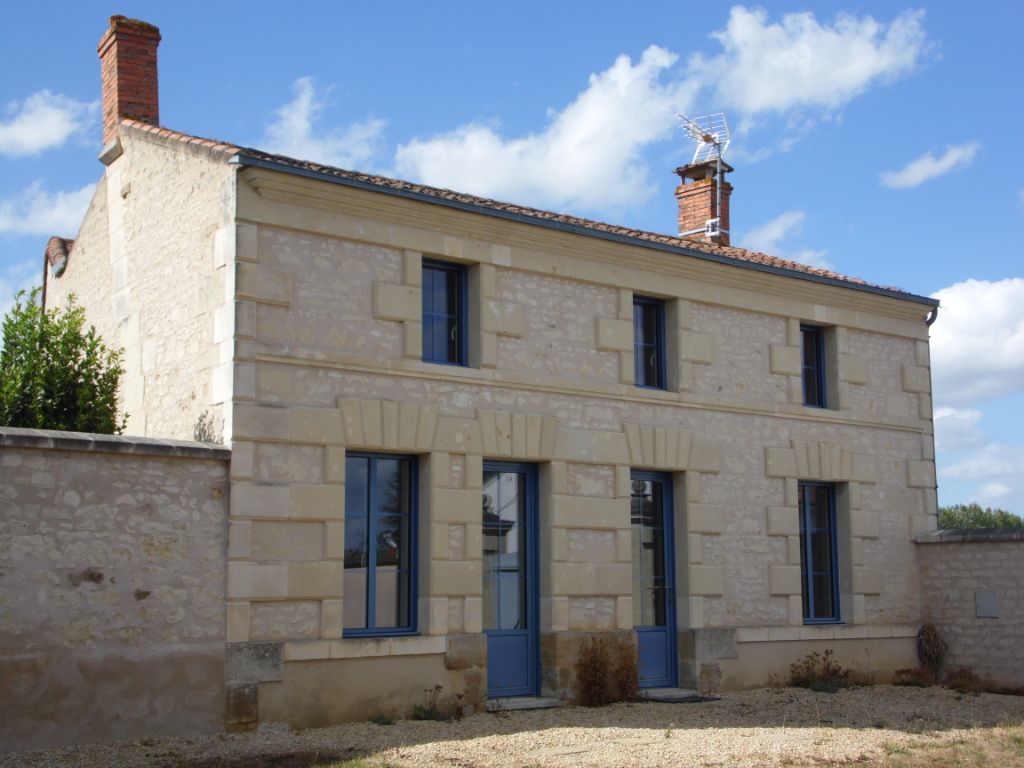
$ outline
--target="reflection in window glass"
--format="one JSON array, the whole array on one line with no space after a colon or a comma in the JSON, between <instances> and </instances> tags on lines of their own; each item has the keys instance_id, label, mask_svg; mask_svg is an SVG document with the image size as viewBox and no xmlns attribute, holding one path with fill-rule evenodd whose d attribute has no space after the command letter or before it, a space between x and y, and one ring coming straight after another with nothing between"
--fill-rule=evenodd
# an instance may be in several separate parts
<instances>
[{"instance_id":1,"label":"reflection in window glass","mask_svg":"<svg viewBox=\"0 0 1024 768\"><path fill-rule=\"evenodd\" d=\"M801 573L803 612L805 621L839 621L838 594L838 580L836 564L836 524L833 485L821 483L800 483L798 487L798 501L800 518Z\"/></svg>"},{"instance_id":2,"label":"reflection in window glass","mask_svg":"<svg viewBox=\"0 0 1024 768\"><path fill-rule=\"evenodd\" d=\"M482 516L484 569L483 618L485 629L527 629L526 586L526 477L523 473L486 471L484 476Z\"/></svg>"},{"instance_id":3,"label":"reflection in window glass","mask_svg":"<svg viewBox=\"0 0 1024 768\"><path fill-rule=\"evenodd\" d=\"M345 630L413 630L413 600L411 595L414 560L412 486L412 461L407 458L350 454L346 458L346 487L343 624Z\"/></svg>"},{"instance_id":4,"label":"reflection in window glass","mask_svg":"<svg viewBox=\"0 0 1024 768\"><path fill-rule=\"evenodd\" d=\"M664 519L663 483L659 481L635 478L632 482L631 507L633 570L633 596L634 626L639 627L665 626L667 621L667 580L666 545Z\"/></svg>"}]
</instances>

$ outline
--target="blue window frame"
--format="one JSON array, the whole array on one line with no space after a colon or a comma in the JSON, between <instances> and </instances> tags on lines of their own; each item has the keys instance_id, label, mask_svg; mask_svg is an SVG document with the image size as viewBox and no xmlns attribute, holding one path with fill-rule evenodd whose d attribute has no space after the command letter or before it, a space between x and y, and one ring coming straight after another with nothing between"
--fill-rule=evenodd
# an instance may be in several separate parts
<instances>
[{"instance_id":1,"label":"blue window frame","mask_svg":"<svg viewBox=\"0 0 1024 768\"><path fill-rule=\"evenodd\" d=\"M826 483L800 482L798 488L798 499L800 523L801 577L803 605L804 623L835 623L840 621L836 515L834 486Z\"/></svg>"},{"instance_id":2,"label":"blue window frame","mask_svg":"<svg viewBox=\"0 0 1024 768\"><path fill-rule=\"evenodd\" d=\"M411 457L381 454L350 453L346 453L343 632L344 636L410 634L416 632L416 506L416 461Z\"/></svg>"},{"instance_id":3,"label":"blue window frame","mask_svg":"<svg viewBox=\"0 0 1024 768\"><path fill-rule=\"evenodd\" d=\"M664 302L658 299L638 296L634 296L633 304L634 334L634 356L635 362L634 381L636 386L640 387L662 389L666 389L665 343L664 338Z\"/></svg>"},{"instance_id":4,"label":"blue window frame","mask_svg":"<svg viewBox=\"0 0 1024 768\"><path fill-rule=\"evenodd\" d=\"M429 260L424 260L422 267L422 337L423 341L422 356L423 361L463 366L467 364L467 340L466 321L467 315L466 274L464 266Z\"/></svg>"},{"instance_id":5,"label":"blue window frame","mask_svg":"<svg viewBox=\"0 0 1024 768\"><path fill-rule=\"evenodd\" d=\"M824 342L824 329L817 326L801 325L802 357L802 370L804 405L818 407L827 407Z\"/></svg>"}]
</instances>

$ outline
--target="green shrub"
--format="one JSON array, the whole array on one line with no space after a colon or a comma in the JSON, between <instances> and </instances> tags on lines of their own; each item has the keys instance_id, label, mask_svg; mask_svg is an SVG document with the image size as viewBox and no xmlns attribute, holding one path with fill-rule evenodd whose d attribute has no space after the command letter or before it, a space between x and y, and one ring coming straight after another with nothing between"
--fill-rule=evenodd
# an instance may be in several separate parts
<instances>
[{"instance_id":1,"label":"green shrub","mask_svg":"<svg viewBox=\"0 0 1024 768\"><path fill-rule=\"evenodd\" d=\"M1024 527L1024 520L1019 516L999 508L983 508L977 503L959 504L938 508L938 525L940 529L961 528L973 529L998 528L1009 528Z\"/></svg>"},{"instance_id":2,"label":"green shrub","mask_svg":"<svg viewBox=\"0 0 1024 768\"><path fill-rule=\"evenodd\" d=\"M117 391L122 374L121 351L108 349L91 325L86 331L84 309L76 304L72 296L66 311L42 309L37 288L27 294L23 291L16 295L15 303L3 321L2 333L3 345L0 351L0 424L15 427L114 434L122 432L126 422L117 416Z\"/></svg>"}]
</instances>

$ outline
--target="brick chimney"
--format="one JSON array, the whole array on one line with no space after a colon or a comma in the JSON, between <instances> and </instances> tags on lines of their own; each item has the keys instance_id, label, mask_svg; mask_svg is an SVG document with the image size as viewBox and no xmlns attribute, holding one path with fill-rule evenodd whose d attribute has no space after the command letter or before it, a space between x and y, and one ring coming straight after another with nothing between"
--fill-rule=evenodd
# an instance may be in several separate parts
<instances>
[{"instance_id":1,"label":"brick chimney","mask_svg":"<svg viewBox=\"0 0 1024 768\"><path fill-rule=\"evenodd\" d=\"M725 181L725 173L735 170L724 161L720 163L722 176L720 193L721 212L718 208L719 191L716 181L717 167L715 160L678 167L674 172L680 176L681 184L675 190L679 210L678 219L680 237L699 239L729 246L730 208L732 185ZM718 218L717 229L708 223Z\"/></svg>"},{"instance_id":2,"label":"brick chimney","mask_svg":"<svg viewBox=\"0 0 1024 768\"><path fill-rule=\"evenodd\" d=\"M117 15L110 17L110 26L99 42L98 51L101 62L102 92L102 107L104 124L103 143L105 148L116 138L118 122L123 118L130 118L155 125L159 125L159 110L157 76L157 48L161 38L158 28L145 22Z\"/></svg>"}]
</instances>

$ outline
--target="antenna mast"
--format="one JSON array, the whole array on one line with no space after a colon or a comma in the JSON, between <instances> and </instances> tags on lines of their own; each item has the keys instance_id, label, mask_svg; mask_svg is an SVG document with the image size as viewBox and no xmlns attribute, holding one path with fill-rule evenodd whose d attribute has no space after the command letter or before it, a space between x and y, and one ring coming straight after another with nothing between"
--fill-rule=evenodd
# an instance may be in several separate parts
<instances>
[{"instance_id":1,"label":"antenna mast","mask_svg":"<svg viewBox=\"0 0 1024 768\"><path fill-rule=\"evenodd\" d=\"M691 166L715 160L716 166L715 178L716 186L716 218L707 220L704 231L707 238L721 236L722 174L722 158L730 143L731 135L725 114L720 112L692 119L680 114L676 115L680 118L682 127L689 137L697 142ZM680 234L695 234L697 231Z\"/></svg>"}]
</instances>

